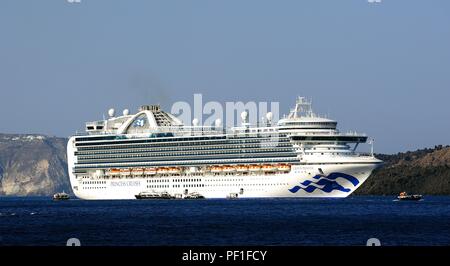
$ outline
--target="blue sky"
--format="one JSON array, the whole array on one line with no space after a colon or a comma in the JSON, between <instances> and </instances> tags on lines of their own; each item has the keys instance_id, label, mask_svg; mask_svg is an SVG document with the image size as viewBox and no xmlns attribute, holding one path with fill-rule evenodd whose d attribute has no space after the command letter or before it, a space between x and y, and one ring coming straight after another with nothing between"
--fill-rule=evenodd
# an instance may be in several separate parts
<instances>
[{"instance_id":1,"label":"blue sky","mask_svg":"<svg viewBox=\"0 0 450 266\"><path fill-rule=\"evenodd\" d=\"M157 1L81 0L81 4L71 4L64 0L31 1L19 0L1 0L0 8L0 133L40 133L66 137L83 127L85 121L100 119L110 107L135 110L143 103L159 103L168 109L174 101L193 101L193 93L202 93L205 101L280 101L281 113L287 113L298 94L313 98L316 113L327 114L337 120L342 131L353 130L367 133L376 139L376 151L390 153L450 143L450 1L384 0L379 4L371 4L364 0L282 0L278 1L258 0L165 0Z\"/></svg>"}]
</instances>

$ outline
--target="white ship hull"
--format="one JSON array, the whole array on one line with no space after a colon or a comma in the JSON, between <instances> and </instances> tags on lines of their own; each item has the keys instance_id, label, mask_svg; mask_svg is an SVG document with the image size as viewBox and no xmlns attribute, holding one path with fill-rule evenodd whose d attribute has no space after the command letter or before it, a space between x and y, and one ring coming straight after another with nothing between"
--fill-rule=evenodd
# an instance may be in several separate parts
<instances>
[{"instance_id":1,"label":"white ship hull","mask_svg":"<svg viewBox=\"0 0 450 266\"><path fill-rule=\"evenodd\" d=\"M290 173L266 175L225 175L187 176L171 176L139 178L135 177L111 178L98 178L94 180L84 179L77 179L72 174L71 179L72 188L76 196L81 199L92 200L113 200L136 199L136 195L144 191L167 192L172 195L184 195L188 193L196 192L207 198L227 198L234 195L240 198L258 198L287 197L310 198L343 198L348 196L356 190L370 175L372 171L376 168L376 164L349 164L345 165L311 165L294 167ZM321 176L316 174L319 167L327 174Z\"/></svg>"},{"instance_id":2,"label":"white ship hull","mask_svg":"<svg viewBox=\"0 0 450 266\"><path fill-rule=\"evenodd\" d=\"M123 116L114 117L114 110L110 110L110 119L85 123L87 135L70 137L67 148L69 176L73 191L78 198L90 200L128 199L145 198L157 198L161 195L178 198L199 194L205 198L261 198L265 197L332 198L340 198L347 197L359 187L382 162L372 155L363 155L355 152L359 143L366 143L368 137L364 134L351 133L343 134L336 129L337 122L314 114L309 103L303 98L299 98L289 116L278 121L276 125L271 123L272 116L268 114L266 122L255 128L246 122L247 112L242 112L243 126L227 129L217 125L213 127L186 126L171 114L164 112L157 106L143 106L135 115L129 115L127 109Z\"/></svg>"}]
</instances>

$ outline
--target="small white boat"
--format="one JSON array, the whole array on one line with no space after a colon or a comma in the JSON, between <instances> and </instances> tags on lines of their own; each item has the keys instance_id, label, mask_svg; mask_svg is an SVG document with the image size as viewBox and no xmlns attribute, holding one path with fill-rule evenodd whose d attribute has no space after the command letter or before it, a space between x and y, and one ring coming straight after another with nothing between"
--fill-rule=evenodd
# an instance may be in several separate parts
<instances>
[{"instance_id":1,"label":"small white boat","mask_svg":"<svg viewBox=\"0 0 450 266\"><path fill-rule=\"evenodd\" d=\"M205 197L197 192L193 192L191 193L190 193L183 198L188 199L202 199Z\"/></svg>"},{"instance_id":2,"label":"small white boat","mask_svg":"<svg viewBox=\"0 0 450 266\"><path fill-rule=\"evenodd\" d=\"M399 196L397 198L398 200L407 201L417 201L422 199L424 197L421 195L417 194L413 195L409 195L405 192L401 192Z\"/></svg>"},{"instance_id":3,"label":"small white boat","mask_svg":"<svg viewBox=\"0 0 450 266\"><path fill-rule=\"evenodd\" d=\"M67 193L63 192L59 192L61 193L55 193L53 196L53 200L66 200L70 199L70 197Z\"/></svg>"},{"instance_id":4,"label":"small white boat","mask_svg":"<svg viewBox=\"0 0 450 266\"><path fill-rule=\"evenodd\" d=\"M135 195L136 199L172 199L173 197L167 192L161 192L147 191L145 192L141 192L137 195Z\"/></svg>"},{"instance_id":5,"label":"small white boat","mask_svg":"<svg viewBox=\"0 0 450 266\"><path fill-rule=\"evenodd\" d=\"M227 199L237 199L239 195L238 193L229 193L231 194L227 195Z\"/></svg>"}]
</instances>

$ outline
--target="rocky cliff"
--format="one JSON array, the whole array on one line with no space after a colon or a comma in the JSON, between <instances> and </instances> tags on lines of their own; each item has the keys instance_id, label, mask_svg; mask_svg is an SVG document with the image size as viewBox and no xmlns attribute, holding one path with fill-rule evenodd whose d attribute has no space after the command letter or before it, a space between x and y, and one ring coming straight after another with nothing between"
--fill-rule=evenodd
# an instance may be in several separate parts
<instances>
[{"instance_id":1,"label":"rocky cliff","mask_svg":"<svg viewBox=\"0 0 450 266\"><path fill-rule=\"evenodd\" d=\"M67 170L66 149L67 139L37 135L0 134L0 195L15 195L19 196L32 195L51 195L57 191L62 191L71 192Z\"/></svg>"},{"instance_id":2,"label":"rocky cliff","mask_svg":"<svg viewBox=\"0 0 450 266\"><path fill-rule=\"evenodd\" d=\"M436 146L435 148L418 150L413 152L400 153L393 155L376 155L386 163L384 167L374 172L370 178L354 193L357 195L390 195L397 194L404 190L410 193L415 193L431 195L450 195L450 147Z\"/></svg>"}]
</instances>

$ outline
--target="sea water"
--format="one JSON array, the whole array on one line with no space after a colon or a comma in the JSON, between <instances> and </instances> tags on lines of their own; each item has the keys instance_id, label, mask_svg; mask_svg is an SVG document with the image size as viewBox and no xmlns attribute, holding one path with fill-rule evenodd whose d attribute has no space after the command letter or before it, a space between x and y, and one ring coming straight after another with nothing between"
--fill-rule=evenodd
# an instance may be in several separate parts
<instances>
[{"instance_id":1,"label":"sea water","mask_svg":"<svg viewBox=\"0 0 450 266\"><path fill-rule=\"evenodd\" d=\"M395 201L395 197L367 197L354 196L344 199L284 199L160 200L98 201L71 200L65 201L54 201L47 197L0 197L0 245L49 245L64 246L69 238L78 238L83 246L176 245L339 245L364 246L369 238L378 238L382 245L397 245L401 246L418 245L450 245L450 197L436 197L426 196L424 200L416 202Z\"/></svg>"}]
</instances>

